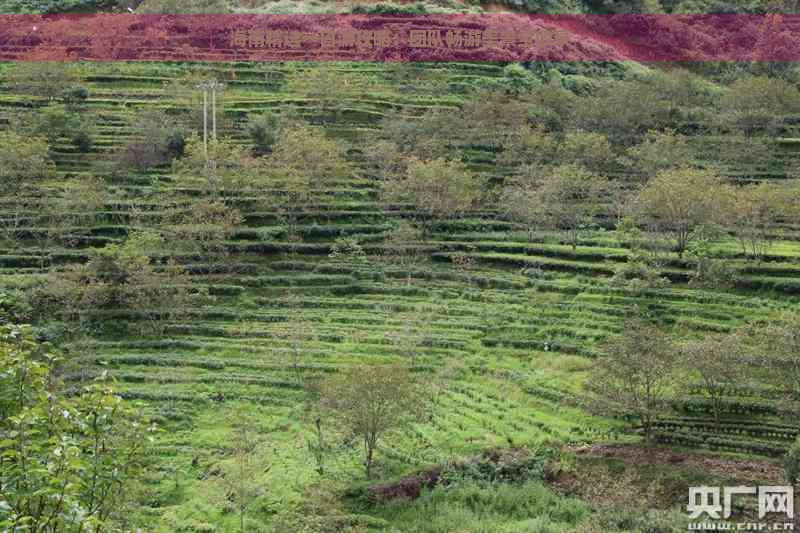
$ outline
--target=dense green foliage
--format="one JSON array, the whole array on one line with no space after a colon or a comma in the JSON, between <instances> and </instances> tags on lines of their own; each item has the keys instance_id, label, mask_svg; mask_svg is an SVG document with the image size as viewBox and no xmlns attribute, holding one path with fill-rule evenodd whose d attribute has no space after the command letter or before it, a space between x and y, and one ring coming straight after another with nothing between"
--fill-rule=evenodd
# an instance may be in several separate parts
<instances>
[{"instance_id":1,"label":"dense green foliage","mask_svg":"<svg viewBox=\"0 0 800 533\"><path fill-rule=\"evenodd\" d=\"M35 341L29 327L1 326L0 331L0 441L0 526L10 531L125 531L130 525L130 505L135 499L131 493L135 488L134 481L141 477L147 449L155 430L141 414L124 403L102 379L83 387L75 394L67 391L57 372L62 362L52 347Z\"/></svg>"}]
</instances>

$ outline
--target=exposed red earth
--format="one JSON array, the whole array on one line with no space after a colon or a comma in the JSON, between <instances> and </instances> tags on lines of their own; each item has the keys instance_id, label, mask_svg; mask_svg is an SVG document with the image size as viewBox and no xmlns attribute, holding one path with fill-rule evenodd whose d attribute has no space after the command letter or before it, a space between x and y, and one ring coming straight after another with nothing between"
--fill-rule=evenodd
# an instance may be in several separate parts
<instances>
[{"instance_id":1,"label":"exposed red earth","mask_svg":"<svg viewBox=\"0 0 800 533\"><path fill-rule=\"evenodd\" d=\"M209 61L319 60L426 61L632 60L641 61L739 60L800 60L800 48L792 45L800 35L800 16L712 15L533 15L511 14L469 15L156 15L97 14L93 15L0 15L0 60L184 60ZM455 46L411 47L409 37L411 30L438 30L443 39L449 30L460 32L513 29L516 35L532 31L538 44L482 44L477 47ZM323 48L320 41L322 30L341 32L389 30L393 37L392 45ZM295 48L287 46L272 49L232 43L232 32L247 32L251 30L301 32L301 43ZM554 40L553 30L566 31L570 36L565 45Z\"/></svg>"}]
</instances>

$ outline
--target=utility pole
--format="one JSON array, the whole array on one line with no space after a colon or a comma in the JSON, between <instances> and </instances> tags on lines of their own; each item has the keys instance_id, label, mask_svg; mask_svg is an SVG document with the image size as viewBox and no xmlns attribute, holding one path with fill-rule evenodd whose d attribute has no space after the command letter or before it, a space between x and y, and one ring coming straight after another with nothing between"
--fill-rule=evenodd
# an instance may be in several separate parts
<instances>
[{"instance_id":1,"label":"utility pole","mask_svg":"<svg viewBox=\"0 0 800 533\"><path fill-rule=\"evenodd\" d=\"M203 91L203 113L204 153L208 168L212 169L216 169L216 161L210 161L208 155L208 92L211 91L212 113L212 140L217 141L216 99L216 91L225 89L225 84L215 80L208 80L197 85L197 88Z\"/></svg>"}]
</instances>

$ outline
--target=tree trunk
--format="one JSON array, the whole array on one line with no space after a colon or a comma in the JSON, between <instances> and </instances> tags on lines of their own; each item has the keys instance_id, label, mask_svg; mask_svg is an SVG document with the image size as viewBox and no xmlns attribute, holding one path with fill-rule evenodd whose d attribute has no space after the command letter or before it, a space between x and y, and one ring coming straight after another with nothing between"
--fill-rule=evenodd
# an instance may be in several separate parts
<instances>
[{"instance_id":1,"label":"tree trunk","mask_svg":"<svg viewBox=\"0 0 800 533\"><path fill-rule=\"evenodd\" d=\"M366 458L365 463L366 477L371 480L371 471L373 459L373 453L375 444L375 440L369 437L370 436L365 436L365 440Z\"/></svg>"}]
</instances>

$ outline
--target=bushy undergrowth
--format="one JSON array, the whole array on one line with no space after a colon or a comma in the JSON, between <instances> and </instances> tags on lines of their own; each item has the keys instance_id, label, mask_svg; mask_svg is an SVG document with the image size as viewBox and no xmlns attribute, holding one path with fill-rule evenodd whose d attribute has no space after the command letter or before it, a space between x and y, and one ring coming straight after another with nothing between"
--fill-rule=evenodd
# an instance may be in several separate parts
<instances>
[{"instance_id":1,"label":"bushy undergrowth","mask_svg":"<svg viewBox=\"0 0 800 533\"><path fill-rule=\"evenodd\" d=\"M518 485L489 483L477 481L466 481L457 485L436 488L424 494L413 502L398 502L384 505L377 509L377 514L393 523L392 531L408 533L482 533L491 531L516 532L534 531L560 533L574 532L587 513L586 505L578 500L559 497L539 481L531 481Z\"/></svg>"}]
</instances>

